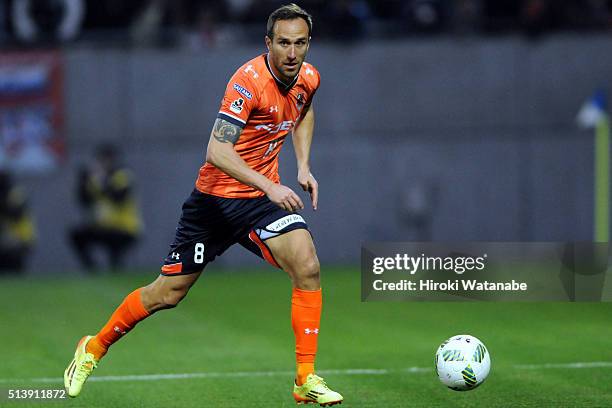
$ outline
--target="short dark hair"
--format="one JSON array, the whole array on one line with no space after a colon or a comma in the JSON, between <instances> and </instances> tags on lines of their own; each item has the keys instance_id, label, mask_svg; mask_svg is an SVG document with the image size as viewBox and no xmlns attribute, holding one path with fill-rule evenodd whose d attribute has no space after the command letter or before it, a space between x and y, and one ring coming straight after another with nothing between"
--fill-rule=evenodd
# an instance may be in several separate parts
<instances>
[{"instance_id":1,"label":"short dark hair","mask_svg":"<svg viewBox=\"0 0 612 408\"><path fill-rule=\"evenodd\" d=\"M275 23L280 20L292 20L297 18L301 18L307 23L308 29L308 36L311 36L313 22L312 21L312 16L306 11L294 3L290 3L292 4L285 5L277 9L273 12L270 15L267 22L267 36L271 39L273 38L274 32L273 33Z\"/></svg>"}]
</instances>

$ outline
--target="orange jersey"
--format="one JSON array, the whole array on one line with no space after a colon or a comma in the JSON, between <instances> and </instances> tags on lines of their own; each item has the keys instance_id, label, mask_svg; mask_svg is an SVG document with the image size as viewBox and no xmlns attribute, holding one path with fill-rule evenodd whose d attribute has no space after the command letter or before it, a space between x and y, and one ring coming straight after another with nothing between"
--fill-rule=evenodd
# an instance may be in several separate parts
<instances>
[{"instance_id":1,"label":"orange jersey","mask_svg":"<svg viewBox=\"0 0 612 408\"><path fill-rule=\"evenodd\" d=\"M286 136L290 133L310 104L320 82L319 72L305 61L293 82L287 86L277 80L268 65L266 53L247 62L237 70L228 83L221 105L218 117L242 128L242 133L234 146L235 150L250 167L276 183L280 182L278 171L278 156ZM240 182L215 167L209 163L205 163L200 169L195 188L204 193L229 198L251 198L263 196L264 193Z\"/></svg>"}]
</instances>

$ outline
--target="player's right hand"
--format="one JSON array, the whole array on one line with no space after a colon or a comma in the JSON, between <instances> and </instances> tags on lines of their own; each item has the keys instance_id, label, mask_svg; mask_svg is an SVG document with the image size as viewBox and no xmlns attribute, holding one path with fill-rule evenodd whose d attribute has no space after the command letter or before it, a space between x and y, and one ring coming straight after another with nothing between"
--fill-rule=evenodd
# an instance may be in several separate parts
<instances>
[{"instance_id":1,"label":"player's right hand","mask_svg":"<svg viewBox=\"0 0 612 408\"><path fill-rule=\"evenodd\" d=\"M303 202L297 194L292 190L290 188L280 184L272 184L270 188L266 192L267 197L275 204L281 208L287 211L297 211L304 208Z\"/></svg>"}]
</instances>

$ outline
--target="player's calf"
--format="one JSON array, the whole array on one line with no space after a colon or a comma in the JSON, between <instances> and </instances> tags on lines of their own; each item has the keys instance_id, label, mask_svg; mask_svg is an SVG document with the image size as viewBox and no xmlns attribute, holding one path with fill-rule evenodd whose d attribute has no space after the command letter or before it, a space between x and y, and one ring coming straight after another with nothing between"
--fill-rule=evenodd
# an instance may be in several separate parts
<instances>
[{"instance_id":1,"label":"player's calf","mask_svg":"<svg viewBox=\"0 0 612 408\"><path fill-rule=\"evenodd\" d=\"M161 276L152 283L146 287L138 289L129 294L114 312L106 323L95 336L86 336L79 342L73 358L64 373L64 382L69 396L74 397L80 394L82 387L110 346L120 339L135 327L137 323L159 310L175 307L185 296L199 275L199 274L171 277Z\"/></svg>"},{"instance_id":2,"label":"player's calf","mask_svg":"<svg viewBox=\"0 0 612 408\"><path fill-rule=\"evenodd\" d=\"M159 310L174 308L179 304L181 300L185 298L189 290L202 272L190 274L189 275L169 276L160 275L155 281L142 289L142 301L145 308L151 313L153 313Z\"/></svg>"}]
</instances>

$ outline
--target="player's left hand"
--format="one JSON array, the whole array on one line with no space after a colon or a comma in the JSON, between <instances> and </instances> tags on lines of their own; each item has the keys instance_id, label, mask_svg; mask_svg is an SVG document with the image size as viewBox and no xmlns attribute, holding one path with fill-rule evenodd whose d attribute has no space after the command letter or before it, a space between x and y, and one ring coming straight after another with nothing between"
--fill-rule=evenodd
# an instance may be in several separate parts
<instances>
[{"instance_id":1,"label":"player's left hand","mask_svg":"<svg viewBox=\"0 0 612 408\"><path fill-rule=\"evenodd\" d=\"M304 191L309 192L312 202L313 209L317 211L318 197L318 183L312 174L308 171L299 171L298 174L298 182Z\"/></svg>"}]
</instances>

